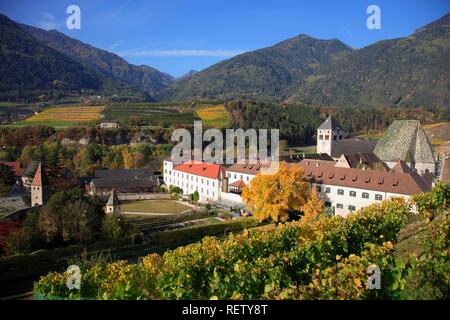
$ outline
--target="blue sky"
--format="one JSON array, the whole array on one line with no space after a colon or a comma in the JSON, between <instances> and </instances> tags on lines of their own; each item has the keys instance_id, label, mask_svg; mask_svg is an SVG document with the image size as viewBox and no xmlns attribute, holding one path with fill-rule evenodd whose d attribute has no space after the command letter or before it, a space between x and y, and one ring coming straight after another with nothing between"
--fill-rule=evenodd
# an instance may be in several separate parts
<instances>
[{"instance_id":1,"label":"blue sky","mask_svg":"<svg viewBox=\"0 0 450 320\"><path fill-rule=\"evenodd\" d=\"M241 52L269 46L299 34L305 34L322 39L337 38L356 49L383 39L407 36L416 29L450 12L450 0L444 0L328 0L176 0L37 0L0 0L0 12L19 22L47 29L56 29L70 36L97 47L119 54L129 62L136 64L146 64L178 77L191 69L201 70L221 60L226 59ZM65 9L73 3L81 7L81 30L68 30L65 23L68 16ZM373 3L381 8L381 30L370 30L366 27L367 7Z\"/></svg>"}]
</instances>

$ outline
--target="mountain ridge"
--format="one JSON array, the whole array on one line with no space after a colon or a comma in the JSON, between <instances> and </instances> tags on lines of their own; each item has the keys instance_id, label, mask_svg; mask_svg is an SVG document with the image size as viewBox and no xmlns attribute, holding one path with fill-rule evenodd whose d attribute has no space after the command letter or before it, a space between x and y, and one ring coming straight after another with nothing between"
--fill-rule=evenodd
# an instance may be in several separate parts
<instances>
[{"instance_id":1,"label":"mountain ridge","mask_svg":"<svg viewBox=\"0 0 450 320\"><path fill-rule=\"evenodd\" d=\"M357 105L362 106L429 106L448 107L450 102L449 87L450 59L446 59L450 54L450 12L442 17L418 29L407 37L383 40L359 49L353 49L337 39L322 40L313 38L304 34L282 41L272 46L245 53L218 63L185 80L176 82L159 93L156 98L170 100L209 99L239 99L244 98L273 100L280 102L333 106ZM311 58L311 50L315 52L316 65L313 60L302 64L296 58ZM336 49L332 54L325 55L326 59L317 57L326 53L324 43ZM273 56L278 56L280 61L273 63ZM254 70L248 71L249 66L255 66ZM258 83L258 76L265 80Z\"/></svg>"},{"instance_id":2,"label":"mountain ridge","mask_svg":"<svg viewBox=\"0 0 450 320\"><path fill-rule=\"evenodd\" d=\"M278 102L328 106L393 106L448 107L450 103L450 87L449 82L450 64L450 13L418 29L407 37L383 40L359 49L352 48L338 39L318 39L302 34L279 42L272 46L246 52L229 59L221 61L199 72L191 71L177 79L150 66L130 64L118 55L82 42L56 30L48 31L17 23L0 13L1 58L0 65L0 97L4 98L25 93L32 95L53 92L67 93L73 91L80 93L84 90L112 95L119 93L134 99L180 101L202 99L230 100L235 99L261 99Z\"/></svg>"},{"instance_id":3,"label":"mountain ridge","mask_svg":"<svg viewBox=\"0 0 450 320\"><path fill-rule=\"evenodd\" d=\"M241 97L260 95L260 94L272 96L280 94L282 90L298 78L311 73L313 69L324 63L328 63L340 53L354 50L338 40L319 40L302 34L293 38L285 40L271 47L246 52L227 60L222 61L188 78L177 81L157 95L157 98L178 100L189 99L193 96L199 98L207 98L212 96L220 98L233 98L235 94L227 95L226 90L238 92ZM209 87L213 94L205 94L205 88ZM239 77L244 80L238 83L232 81ZM297 54L299 50L303 51L301 55Z\"/></svg>"},{"instance_id":4,"label":"mountain ridge","mask_svg":"<svg viewBox=\"0 0 450 320\"><path fill-rule=\"evenodd\" d=\"M173 77L156 69L146 65L137 66L129 63L124 59L117 55L106 50L100 49L76 39L70 37L61 32L54 30L47 31L27 25L21 24L20 26L31 34L40 41L43 42L54 49L69 56L74 59L102 73L108 77L116 78L128 84L136 87L151 94L162 89L169 85L174 81Z\"/></svg>"}]
</instances>

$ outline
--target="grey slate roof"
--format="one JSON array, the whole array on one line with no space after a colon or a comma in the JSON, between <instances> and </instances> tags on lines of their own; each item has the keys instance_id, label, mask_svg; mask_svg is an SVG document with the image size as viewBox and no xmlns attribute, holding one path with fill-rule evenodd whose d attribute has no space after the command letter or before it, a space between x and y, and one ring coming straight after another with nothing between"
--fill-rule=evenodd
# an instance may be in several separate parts
<instances>
[{"instance_id":1,"label":"grey slate roof","mask_svg":"<svg viewBox=\"0 0 450 320\"><path fill-rule=\"evenodd\" d=\"M287 155L283 155L279 156L279 161L284 161L289 163L293 163L302 161L304 159L312 159L326 161L334 161L332 157L325 153L317 153L313 154L303 154Z\"/></svg>"},{"instance_id":2,"label":"grey slate roof","mask_svg":"<svg viewBox=\"0 0 450 320\"><path fill-rule=\"evenodd\" d=\"M318 128L318 130L326 129L341 130L342 132L343 128L336 119L331 116L329 116Z\"/></svg>"},{"instance_id":3,"label":"grey slate roof","mask_svg":"<svg viewBox=\"0 0 450 320\"><path fill-rule=\"evenodd\" d=\"M158 180L151 169L118 169L116 170L96 170L92 183L98 188L112 188L135 187L149 187L158 185Z\"/></svg>"},{"instance_id":4,"label":"grey slate roof","mask_svg":"<svg viewBox=\"0 0 450 320\"><path fill-rule=\"evenodd\" d=\"M348 155L352 155L358 153L373 153L376 145L378 141L372 140L346 139L345 139L336 142L334 147L331 153L332 157L335 158L339 157L343 154Z\"/></svg>"},{"instance_id":5,"label":"grey slate roof","mask_svg":"<svg viewBox=\"0 0 450 320\"><path fill-rule=\"evenodd\" d=\"M32 161L27 167L24 173L24 176L31 178L33 178L38 167L40 163L39 161Z\"/></svg>"},{"instance_id":6,"label":"grey slate roof","mask_svg":"<svg viewBox=\"0 0 450 320\"><path fill-rule=\"evenodd\" d=\"M411 162L420 163L435 163L435 158L432 148L424 131L418 120L395 120L388 129L383 136L378 142L375 148L374 153L383 161L393 162L395 161L402 160L409 163Z\"/></svg>"}]
</instances>

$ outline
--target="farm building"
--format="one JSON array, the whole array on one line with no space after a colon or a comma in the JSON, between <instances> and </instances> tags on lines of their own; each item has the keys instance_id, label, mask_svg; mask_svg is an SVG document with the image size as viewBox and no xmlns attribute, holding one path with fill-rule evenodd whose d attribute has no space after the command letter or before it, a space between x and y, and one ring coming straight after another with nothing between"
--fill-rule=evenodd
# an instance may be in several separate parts
<instances>
[{"instance_id":1,"label":"farm building","mask_svg":"<svg viewBox=\"0 0 450 320\"><path fill-rule=\"evenodd\" d=\"M118 193L144 193L153 192L154 188L159 185L158 177L153 172L151 169L118 169L116 170L96 170L92 179L86 186L87 193L94 195L109 195L112 191L116 191Z\"/></svg>"},{"instance_id":2,"label":"farm building","mask_svg":"<svg viewBox=\"0 0 450 320\"><path fill-rule=\"evenodd\" d=\"M116 129L120 127L120 126L119 122L115 121L105 121L100 123L100 128L107 129Z\"/></svg>"}]
</instances>

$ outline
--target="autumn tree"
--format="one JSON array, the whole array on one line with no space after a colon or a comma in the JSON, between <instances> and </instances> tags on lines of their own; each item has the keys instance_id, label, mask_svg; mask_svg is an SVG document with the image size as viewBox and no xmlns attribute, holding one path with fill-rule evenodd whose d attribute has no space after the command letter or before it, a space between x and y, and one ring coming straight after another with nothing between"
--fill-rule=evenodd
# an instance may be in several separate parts
<instances>
[{"instance_id":1,"label":"autumn tree","mask_svg":"<svg viewBox=\"0 0 450 320\"><path fill-rule=\"evenodd\" d=\"M320 197L320 196L316 190L313 190L309 195L309 197L305 204L301 207L301 211L303 212L303 216L301 218L302 221L309 221L317 217L324 212L324 205L323 201Z\"/></svg>"},{"instance_id":2,"label":"autumn tree","mask_svg":"<svg viewBox=\"0 0 450 320\"><path fill-rule=\"evenodd\" d=\"M134 164L134 162L133 155L129 152L128 148L123 148L122 153L122 155L124 166L127 169L133 168Z\"/></svg>"},{"instance_id":3,"label":"autumn tree","mask_svg":"<svg viewBox=\"0 0 450 320\"><path fill-rule=\"evenodd\" d=\"M301 211L309 197L309 184L303 180L303 172L300 166L296 165L288 165L284 163L280 163L277 173L269 175L258 174L243 191L242 196L243 200L246 204L248 209L253 212L255 218L259 220L265 220L270 218L274 221L286 221L290 214Z\"/></svg>"},{"instance_id":4,"label":"autumn tree","mask_svg":"<svg viewBox=\"0 0 450 320\"><path fill-rule=\"evenodd\" d=\"M67 192L57 192L51 197L40 213L38 223L39 230L43 237L48 243L52 243L57 245L68 242L83 243L88 243L94 240L101 234L101 228L104 217L104 213L102 208L102 204L98 198L85 197L81 189L74 189Z\"/></svg>"}]
</instances>

